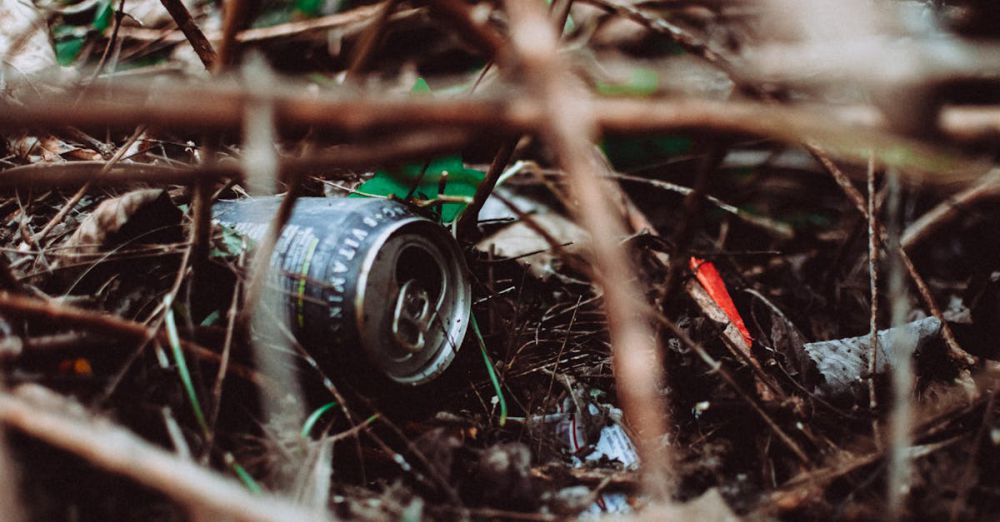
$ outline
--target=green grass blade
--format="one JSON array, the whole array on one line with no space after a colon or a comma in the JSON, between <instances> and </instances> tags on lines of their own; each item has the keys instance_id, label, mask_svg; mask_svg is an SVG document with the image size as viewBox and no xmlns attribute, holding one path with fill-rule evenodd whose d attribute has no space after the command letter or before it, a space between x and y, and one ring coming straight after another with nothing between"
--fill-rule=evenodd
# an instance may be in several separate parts
<instances>
[{"instance_id":1,"label":"green grass blade","mask_svg":"<svg viewBox=\"0 0 1000 522\"><path fill-rule=\"evenodd\" d=\"M485 342L477 321L474 315L470 315L472 327L480 348L486 367L489 376L497 397L500 409L500 415L499 424L501 427L505 425L508 412L506 400L503 394L501 385L493 364L487 352Z\"/></svg>"},{"instance_id":2,"label":"green grass blade","mask_svg":"<svg viewBox=\"0 0 1000 522\"><path fill-rule=\"evenodd\" d=\"M183 352L180 345L180 341L175 322L172 306L172 300L169 295L164 298L165 308L165 323L168 339L178 372L181 381L192 407L193 413L198 423L206 437L207 437L210 430L194 388L193 382L190 375Z\"/></svg>"},{"instance_id":3,"label":"green grass blade","mask_svg":"<svg viewBox=\"0 0 1000 522\"><path fill-rule=\"evenodd\" d=\"M301 432L301 437L308 438L312 430L321 417L328 411L339 405L336 402L332 401L315 410L306 420L303 425Z\"/></svg>"}]
</instances>

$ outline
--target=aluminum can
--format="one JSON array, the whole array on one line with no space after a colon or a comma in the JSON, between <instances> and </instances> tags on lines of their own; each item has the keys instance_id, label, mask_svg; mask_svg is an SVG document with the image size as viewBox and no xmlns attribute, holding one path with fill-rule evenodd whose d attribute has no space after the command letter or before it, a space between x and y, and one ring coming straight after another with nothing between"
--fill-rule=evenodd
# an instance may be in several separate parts
<instances>
[{"instance_id":1,"label":"aluminum can","mask_svg":"<svg viewBox=\"0 0 1000 522\"><path fill-rule=\"evenodd\" d=\"M426 383L441 374L457 355L468 325L472 294L466 265L457 242L444 228L397 201L373 198L332 198L310 197L299 199L277 242L270 264L271 286L281 291L280 301L293 334L312 352L319 351L337 363L364 359L397 384L416 385ZM257 242L263 239L281 201L277 196L218 202L213 206L213 220Z\"/></svg>"}]
</instances>

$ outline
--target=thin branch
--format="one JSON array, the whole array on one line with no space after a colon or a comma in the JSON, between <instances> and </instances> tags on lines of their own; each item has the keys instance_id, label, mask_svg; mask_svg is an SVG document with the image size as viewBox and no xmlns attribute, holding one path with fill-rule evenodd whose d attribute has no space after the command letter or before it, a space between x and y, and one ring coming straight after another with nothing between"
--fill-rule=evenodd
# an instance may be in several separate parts
<instances>
[{"instance_id":1,"label":"thin branch","mask_svg":"<svg viewBox=\"0 0 1000 522\"><path fill-rule=\"evenodd\" d=\"M65 218L75 207L91 188L91 183L87 182L67 201L56 215L35 235L33 239L35 243L40 245L55 226L62 222ZM126 141L105 164L97 174L98 177L105 175L120 161L145 130L145 126L141 124Z\"/></svg>"},{"instance_id":2,"label":"thin branch","mask_svg":"<svg viewBox=\"0 0 1000 522\"><path fill-rule=\"evenodd\" d=\"M500 177L513 155L516 144L513 140L502 144L495 155L483 180L477 188L472 201L463 212L457 223L457 234L459 238L469 237L476 227L478 222L479 213L489 197L493 192Z\"/></svg>"},{"instance_id":3,"label":"thin branch","mask_svg":"<svg viewBox=\"0 0 1000 522\"><path fill-rule=\"evenodd\" d=\"M0 188L15 189L80 186L89 182L92 187L110 185L120 186L135 183L145 183L167 185L185 185L199 180L216 181L227 179L242 180L244 175L238 165L227 164L197 165L186 168L144 163L118 163L107 170L105 161L76 161L56 164L38 163L6 169L0 176ZM311 174L327 171L325 175L318 176L327 179L337 179L336 169L364 169L422 158L432 155L459 150L476 138L460 131L451 131L406 136L395 140L366 145L345 145L328 152L313 154L298 158L281 158L279 181L286 182L292 176Z\"/></svg>"},{"instance_id":4,"label":"thin branch","mask_svg":"<svg viewBox=\"0 0 1000 522\"><path fill-rule=\"evenodd\" d=\"M184 35L207 70L211 71L218 59L214 49L191 15L187 8L181 0L160 0L177 25L180 30Z\"/></svg>"},{"instance_id":5,"label":"thin branch","mask_svg":"<svg viewBox=\"0 0 1000 522\"><path fill-rule=\"evenodd\" d=\"M73 125L79 127L133 127L143 123L163 129L198 131L230 131L240 129L247 104L254 100L272 99L278 128L290 130L309 128L360 135L381 131L444 129L475 129L516 134L531 133L545 125L544 109L535 98L517 95L495 95L466 99L452 99L351 97L308 94L306 89L277 82L263 91L253 92L230 82L221 81L210 84L173 84L152 90L148 84L117 82L115 99L89 98L83 103L53 95L42 98L26 97L16 104L0 101L0 129ZM862 117L849 111L786 106L744 101L716 101L696 99L589 99L598 129L606 133L636 134L688 130L700 130L771 137L793 143L808 141L820 142L828 153L867 162L869 151L907 151L905 155L896 154L891 158L902 166L917 172L947 172L947 180L933 176L929 180L953 182L974 178L988 170L982 162L969 160L931 144L890 134L883 119ZM581 94L563 91L567 104L583 102ZM1000 130L1000 108L995 128Z\"/></svg>"},{"instance_id":6,"label":"thin branch","mask_svg":"<svg viewBox=\"0 0 1000 522\"><path fill-rule=\"evenodd\" d=\"M347 73L347 78L354 80L361 73L367 62L376 49L379 42L383 37L386 26L391 15L397 6L398 0L383 0L380 6L380 9L374 20L368 26L362 34L361 40L351 61Z\"/></svg>"},{"instance_id":7,"label":"thin branch","mask_svg":"<svg viewBox=\"0 0 1000 522\"><path fill-rule=\"evenodd\" d=\"M887 243L889 252L898 254L891 258L888 295L891 309L891 325L898 333L889 338L892 346L891 376L892 384L892 408L889 425L889 463L887 484L888 492L887 498L888 515L891 520L901 520L905 502L908 497L912 478L912 461L909 451L912 444L913 408L912 399L914 380L912 355L917 343L913 335L898 327L905 324L909 310L909 301L906 295L904 269L902 261L903 250L899 245L901 226L902 187L898 175L891 169L887 172L888 200L888 210Z\"/></svg>"},{"instance_id":8,"label":"thin branch","mask_svg":"<svg viewBox=\"0 0 1000 522\"><path fill-rule=\"evenodd\" d=\"M932 235L968 211L970 207L985 201L1000 199L1000 169L994 169L972 186L952 196L926 213L906 228L900 243L904 249L911 250Z\"/></svg>"},{"instance_id":9,"label":"thin branch","mask_svg":"<svg viewBox=\"0 0 1000 522\"><path fill-rule=\"evenodd\" d=\"M811 465L812 461L798 443L793 440L761 406L757 404L749 394L743 390L732 374L707 352L703 346L692 339L675 323L661 314L656 314L656 318L660 324L676 336L682 343L693 351L708 367L710 371L716 373L754 410L784 445L804 464Z\"/></svg>"},{"instance_id":10,"label":"thin branch","mask_svg":"<svg viewBox=\"0 0 1000 522\"><path fill-rule=\"evenodd\" d=\"M217 51L217 58L213 65L212 72L217 74L236 63L239 58L239 43L236 37L251 21L248 15L251 0L224 0L224 15L221 41Z\"/></svg>"},{"instance_id":11,"label":"thin branch","mask_svg":"<svg viewBox=\"0 0 1000 522\"><path fill-rule=\"evenodd\" d=\"M488 56L494 60L503 60L507 43L503 36L494 28L485 22L477 21L476 17L472 15L472 7L467 3L461 0L432 0L430 4L433 11L452 22L453 27L459 31L465 39L478 47Z\"/></svg>"},{"instance_id":12,"label":"thin branch","mask_svg":"<svg viewBox=\"0 0 1000 522\"><path fill-rule=\"evenodd\" d=\"M267 27L248 29L238 32L235 40L242 44L260 43L280 39L290 39L310 36L314 33L336 29L347 32L362 31L377 13L378 5L365 5L350 10L313 19L294 21ZM184 41L187 37L180 32L136 27L123 27L121 33L124 38L148 42L160 42L174 44ZM393 21L412 17L427 10L424 8L402 10L392 17ZM207 34L206 39L210 41L222 39L221 31Z\"/></svg>"},{"instance_id":13,"label":"thin branch","mask_svg":"<svg viewBox=\"0 0 1000 522\"><path fill-rule=\"evenodd\" d=\"M59 324L69 328L79 328L93 331L99 334L139 344L143 344L153 339L158 339L163 342L169 341L165 332L157 331L142 324L105 313L90 311L50 301L44 301L14 294L0 290L0 311L17 317L47 320L54 324ZM220 357L215 352L196 343L182 339L181 346L185 351L201 359L218 363ZM234 374L257 384L266 383L260 375L242 366L232 366Z\"/></svg>"},{"instance_id":14,"label":"thin branch","mask_svg":"<svg viewBox=\"0 0 1000 522\"><path fill-rule=\"evenodd\" d=\"M577 219L591 235L597 285L603 290L618 393L627 418L636 429L639 455L644 467L644 483L647 493L659 500L669 500L674 486L673 467L675 457L662 438L668 433L668 410L659 392L664 380L662 373L662 353L644 312L648 307L634 281L634 269L617 240L624 235L624 226L602 190L604 183L594 166L591 141L597 136L598 126L588 98L565 96L570 72L557 53L558 39L550 20L539 4L526 0L509 0L506 5L511 21L511 43L518 56L526 85L542 104L541 132L568 176L571 191L579 203L573 210Z\"/></svg>"},{"instance_id":15,"label":"thin branch","mask_svg":"<svg viewBox=\"0 0 1000 522\"><path fill-rule=\"evenodd\" d=\"M877 447L882 448L882 438L878 415L878 402L876 392L876 375L878 351L878 322L879 300L878 283L879 279L878 265L879 227L876 210L875 176L876 172L874 157L869 162L867 175L868 203L867 209L869 266L870 284L870 346L868 356L868 387L869 409L872 415L872 431Z\"/></svg>"},{"instance_id":16,"label":"thin branch","mask_svg":"<svg viewBox=\"0 0 1000 522\"><path fill-rule=\"evenodd\" d=\"M79 405L37 385L25 385L15 390L13 394L0 394L0 422L33 437L72 453L105 470L128 477L143 485L159 491L195 512L209 513L218 518L251 522L327 520L325 514L305 510L269 494L253 494L233 479L227 478L148 443L131 432L106 420L86 417Z\"/></svg>"}]
</instances>

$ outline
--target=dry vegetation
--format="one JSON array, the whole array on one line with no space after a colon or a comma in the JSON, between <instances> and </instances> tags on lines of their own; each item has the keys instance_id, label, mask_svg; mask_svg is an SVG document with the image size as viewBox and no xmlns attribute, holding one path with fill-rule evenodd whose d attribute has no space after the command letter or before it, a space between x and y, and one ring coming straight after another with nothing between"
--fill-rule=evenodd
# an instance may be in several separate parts
<instances>
[{"instance_id":1,"label":"dry vegetation","mask_svg":"<svg viewBox=\"0 0 1000 522\"><path fill-rule=\"evenodd\" d=\"M564 0L323 2L316 0L0 0L0 426L0 513L3 520L207 519L211 520L466 519L556 520L611 512L638 519L996 519L1000 510L1000 424L996 422L1000 317L1000 11L989 0ZM330 366L315 345L301 346L267 303L269 260L297 197L358 193L402 199L445 222L447 204L464 209L448 227L466 252L478 325L443 378L421 387L383 386L373 370ZM214 200L283 194L264 239L253 248L211 220ZM377 190L380 176L409 168L417 174L404 194ZM475 180L433 170L446 161Z\"/></svg>"}]
</instances>

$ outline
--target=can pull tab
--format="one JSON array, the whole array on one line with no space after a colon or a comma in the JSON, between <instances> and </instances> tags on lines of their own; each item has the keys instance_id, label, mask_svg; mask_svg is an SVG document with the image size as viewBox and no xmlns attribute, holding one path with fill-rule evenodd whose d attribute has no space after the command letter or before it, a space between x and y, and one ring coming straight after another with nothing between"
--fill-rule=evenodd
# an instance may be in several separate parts
<instances>
[{"instance_id":1,"label":"can pull tab","mask_svg":"<svg viewBox=\"0 0 1000 522\"><path fill-rule=\"evenodd\" d=\"M431 309L430 297L426 289L416 280L412 279L403 284L399 291L392 321L392 333L397 343L408 352L413 353L419 352L425 347L433 318L434 314Z\"/></svg>"}]
</instances>

